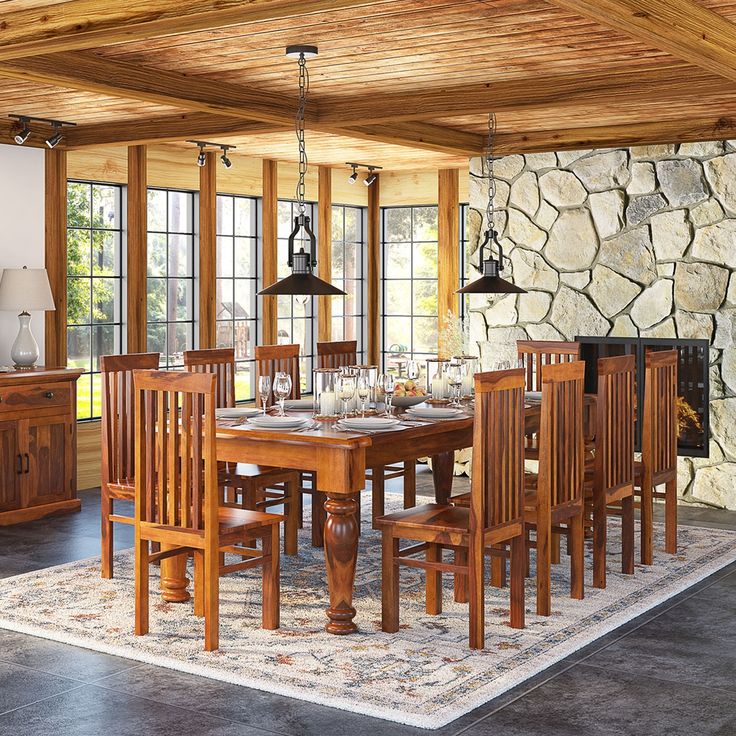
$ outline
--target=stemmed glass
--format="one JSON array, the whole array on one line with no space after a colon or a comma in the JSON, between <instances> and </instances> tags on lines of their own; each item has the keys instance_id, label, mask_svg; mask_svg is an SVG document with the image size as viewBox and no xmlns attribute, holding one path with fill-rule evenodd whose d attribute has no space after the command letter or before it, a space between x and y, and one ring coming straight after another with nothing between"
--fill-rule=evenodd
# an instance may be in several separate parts
<instances>
[{"instance_id":1,"label":"stemmed glass","mask_svg":"<svg viewBox=\"0 0 736 736\"><path fill-rule=\"evenodd\" d=\"M365 417L366 406L366 402L369 397L371 388L370 385L370 380L367 374L361 374L357 380L357 393L361 403L361 413L362 417Z\"/></svg>"},{"instance_id":2,"label":"stemmed glass","mask_svg":"<svg viewBox=\"0 0 736 736\"><path fill-rule=\"evenodd\" d=\"M271 375L260 375L258 385L259 396L261 400L264 416L267 412L267 404L271 391Z\"/></svg>"},{"instance_id":3,"label":"stemmed glass","mask_svg":"<svg viewBox=\"0 0 736 736\"><path fill-rule=\"evenodd\" d=\"M460 402L462 381L463 379L463 365L459 363L451 363L447 368L447 376L448 382L452 388L454 398L450 405L457 407L461 406Z\"/></svg>"},{"instance_id":4,"label":"stemmed glass","mask_svg":"<svg viewBox=\"0 0 736 736\"><path fill-rule=\"evenodd\" d=\"M348 412L348 402L354 397L356 388L356 380L354 375L340 374L337 378L337 389L338 397L343 401L343 419L347 418Z\"/></svg>"},{"instance_id":5,"label":"stemmed glass","mask_svg":"<svg viewBox=\"0 0 736 736\"><path fill-rule=\"evenodd\" d=\"M417 361L412 359L413 360L408 361L406 369L407 373L407 378L411 380L416 381L420 376L420 370L419 365Z\"/></svg>"},{"instance_id":6,"label":"stemmed glass","mask_svg":"<svg viewBox=\"0 0 736 736\"><path fill-rule=\"evenodd\" d=\"M393 411L392 400L395 387L395 379L393 374L389 373L385 373L380 376L379 383L385 395L386 411L387 416L391 416Z\"/></svg>"},{"instance_id":7,"label":"stemmed glass","mask_svg":"<svg viewBox=\"0 0 736 736\"><path fill-rule=\"evenodd\" d=\"M274 396L279 400L279 416L285 416L284 403L286 398L291 394L292 388L292 383L291 374L284 372L276 372L273 389Z\"/></svg>"}]
</instances>

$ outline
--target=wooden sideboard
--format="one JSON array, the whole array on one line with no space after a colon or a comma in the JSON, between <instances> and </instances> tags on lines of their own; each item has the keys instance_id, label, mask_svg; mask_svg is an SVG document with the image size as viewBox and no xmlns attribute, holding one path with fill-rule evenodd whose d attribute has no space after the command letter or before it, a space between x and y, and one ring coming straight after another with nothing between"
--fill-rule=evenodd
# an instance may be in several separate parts
<instances>
[{"instance_id":1,"label":"wooden sideboard","mask_svg":"<svg viewBox=\"0 0 736 736\"><path fill-rule=\"evenodd\" d=\"M61 512L78 511L81 505L76 496L76 382L82 372L75 369L38 368L0 373L0 526L24 522Z\"/></svg>"}]
</instances>

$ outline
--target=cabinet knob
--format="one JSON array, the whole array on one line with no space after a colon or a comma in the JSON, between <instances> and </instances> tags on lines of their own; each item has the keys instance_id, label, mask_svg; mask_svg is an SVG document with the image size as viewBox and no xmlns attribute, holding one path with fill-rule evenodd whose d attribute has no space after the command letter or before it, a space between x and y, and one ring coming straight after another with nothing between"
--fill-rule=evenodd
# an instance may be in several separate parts
<instances>
[{"instance_id":1,"label":"cabinet knob","mask_svg":"<svg viewBox=\"0 0 736 736\"><path fill-rule=\"evenodd\" d=\"M44 395L46 399L53 399L54 397L54 392L50 391L46 391Z\"/></svg>"}]
</instances>

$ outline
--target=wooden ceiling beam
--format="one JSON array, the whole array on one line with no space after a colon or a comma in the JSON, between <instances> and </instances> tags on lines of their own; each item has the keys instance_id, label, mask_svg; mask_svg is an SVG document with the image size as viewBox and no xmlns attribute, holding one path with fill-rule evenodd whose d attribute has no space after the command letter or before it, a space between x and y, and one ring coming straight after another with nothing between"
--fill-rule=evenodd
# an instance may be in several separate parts
<instances>
[{"instance_id":1,"label":"wooden ceiling beam","mask_svg":"<svg viewBox=\"0 0 736 736\"><path fill-rule=\"evenodd\" d=\"M121 43L153 39L159 37L210 30L249 23L277 20L353 7L369 7L382 3L386 0L252 0L189 0L185 4L178 0L128 0L123 3L94 0L70 0L59 4L36 7L3 14L2 18L0 44L0 60L99 47Z\"/></svg>"},{"instance_id":2,"label":"wooden ceiling beam","mask_svg":"<svg viewBox=\"0 0 736 736\"><path fill-rule=\"evenodd\" d=\"M727 79L736 80L736 25L695 0L547 0L552 4L574 12L586 18L594 20L607 27L612 27L654 47Z\"/></svg>"}]
</instances>

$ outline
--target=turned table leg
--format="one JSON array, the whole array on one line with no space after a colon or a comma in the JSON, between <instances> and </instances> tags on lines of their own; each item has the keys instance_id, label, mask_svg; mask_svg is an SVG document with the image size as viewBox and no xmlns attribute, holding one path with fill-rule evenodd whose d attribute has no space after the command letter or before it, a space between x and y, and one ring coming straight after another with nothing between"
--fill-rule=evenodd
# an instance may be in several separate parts
<instances>
[{"instance_id":1,"label":"turned table leg","mask_svg":"<svg viewBox=\"0 0 736 736\"><path fill-rule=\"evenodd\" d=\"M333 495L328 491L324 507L327 513L324 531L325 557L330 603L326 613L329 620L325 629L332 634L349 634L357 631L357 627L353 620L356 613L352 603L358 548L358 528L355 515L358 510L358 504L355 496Z\"/></svg>"},{"instance_id":2,"label":"turned table leg","mask_svg":"<svg viewBox=\"0 0 736 736\"><path fill-rule=\"evenodd\" d=\"M187 554L182 552L182 554L162 559L160 565L160 584L161 596L164 601L172 603L182 603L190 600L190 595L187 589L189 582L186 574ZM162 549L166 550L166 545L162 545Z\"/></svg>"},{"instance_id":3,"label":"turned table leg","mask_svg":"<svg viewBox=\"0 0 736 736\"><path fill-rule=\"evenodd\" d=\"M449 501L452 490L454 463L454 451L452 451L432 456L432 469L436 503L446 505Z\"/></svg>"}]
</instances>

